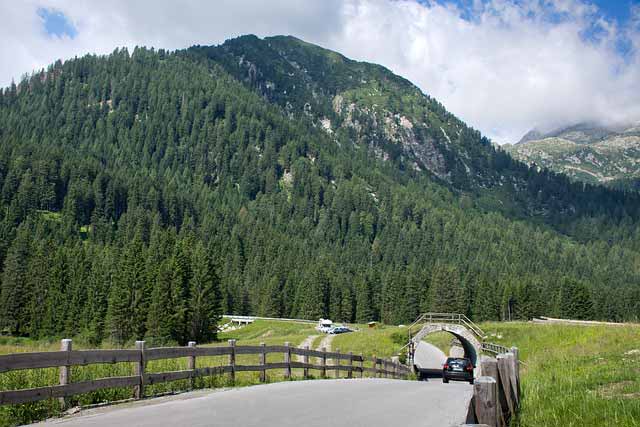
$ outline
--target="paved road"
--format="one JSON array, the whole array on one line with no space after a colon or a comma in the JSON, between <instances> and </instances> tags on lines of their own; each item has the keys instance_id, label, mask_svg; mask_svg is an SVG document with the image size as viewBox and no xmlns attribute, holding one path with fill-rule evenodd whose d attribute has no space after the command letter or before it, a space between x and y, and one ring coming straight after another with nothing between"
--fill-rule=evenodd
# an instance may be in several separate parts
<instances>
[{"instance_id":1,"label":"paved road","mask_svg":"<svg viewBox=\"0 0 640 427\"><path fill-rule=\"evenodd\" d=\"M407 427L443 427L456 426L463 422L472 389L467 383L451 383L406 381L385 379L345 379L285 382L217 391L200 391L164 398L159 398L85 411L81 414L64 419L53 420L39 425L70 427L136 426L141 427L163 426L180 427L228 426L247 427L270 426L285 427L314 426L355 427L385 427L393 425Z\"/></svg>"},{"instance_id":2,"label":"paved road","mask_svg":"<svg viewBox=\"0 0 640 427\"><path fill-rule=\"evenodd\" d=\"M414 364L421 369L426 369L441 370L443 365L447 358L445 353L437 347L431 344L421 341L416 348L414 356Z\"/></svg>"}]
</instances>

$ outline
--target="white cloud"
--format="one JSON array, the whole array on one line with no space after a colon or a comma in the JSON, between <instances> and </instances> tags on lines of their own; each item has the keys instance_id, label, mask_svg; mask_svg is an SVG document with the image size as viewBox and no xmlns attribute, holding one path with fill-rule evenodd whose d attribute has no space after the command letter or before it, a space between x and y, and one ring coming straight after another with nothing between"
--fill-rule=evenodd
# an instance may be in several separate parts
<instances>
[{"instance_id":1,"label":"white cloud","mask_svg":"<svg viewBox=\"0 0 640 427\"><path fill-rule=\"evenodd\" d=\"M118 46L144 45L174 49L196 44L215 44L240 34L251 33L260 35L291 34L336 50L352 58L380 63L411 80L464 120L500 142L514 141L533 126L546 129L562 124L586 120L613 121L640 120L640 59L637 52L623 59L616 49L616 42L624 36L636 50L640 48L640 11L636 11L636 25L622 28L599 17L596 8L578 0L514 2L510 0L475 1L472 20L463 20L458 9L431 1L422 5L412 0L333 0L320 2L299 0L255 1L222 0L173 2L168 0L89 2L66 0L26 0L0 3L0 13L4 18L0 33L4 42L0 50L0 83L5 85L25 72L45 66L55 60L89 52L108 53ZM76 26L79 34L73 39L46 36L36 12L40 6L61 10ZM586 41L580 37L594 25L600 26L599 40Z\"/></svg>"}]
</instances>

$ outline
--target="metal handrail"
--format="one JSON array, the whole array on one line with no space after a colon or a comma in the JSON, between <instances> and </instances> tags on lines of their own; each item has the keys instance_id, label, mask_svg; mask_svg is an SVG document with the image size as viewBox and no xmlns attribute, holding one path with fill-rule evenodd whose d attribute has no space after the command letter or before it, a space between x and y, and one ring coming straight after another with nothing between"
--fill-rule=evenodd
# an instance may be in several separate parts
<instances>
[{"instance_id":1,"label":"metal handrail","mask_svg":"<svg viewBox=\"0 0 640 427\"><path fill-rule=\"evenodd\" d=\"M500 354L508 352L512 350L502 345L493 343L484 343L484 341L481 345L482 350L496 354Z\"/></svg>"},{"instance_id":2,"label":"metal handrail","mask_svg":"<svg viewBox=\"0 0 640 427\"><path fill-rule=\"evenodd\" d=\"M429 312L421 315L409 327L409 333L415 325L420 323L449 322L460 324L468 328L479 338L484 339L485 335L484 331L464 314L456 313L441 313Z\"/></svg>"}]
</instances>

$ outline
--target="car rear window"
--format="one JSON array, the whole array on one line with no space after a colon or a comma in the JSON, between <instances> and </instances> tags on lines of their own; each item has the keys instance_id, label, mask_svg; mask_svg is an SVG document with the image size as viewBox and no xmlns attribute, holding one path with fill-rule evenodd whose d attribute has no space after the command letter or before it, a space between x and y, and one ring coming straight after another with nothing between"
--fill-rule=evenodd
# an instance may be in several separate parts
<instances>
[{"instance_id":1,"label":"car rear window","mask_svg":"<svg viewBox=\"0 0 640 427\"><path fill-rule=\"evenodd\" d=\"M459 358L449 358L447 361L447 363L451 364L452 363L459 363L465 366L471 362L467 359Z\"/></svg>"}]
</instances>

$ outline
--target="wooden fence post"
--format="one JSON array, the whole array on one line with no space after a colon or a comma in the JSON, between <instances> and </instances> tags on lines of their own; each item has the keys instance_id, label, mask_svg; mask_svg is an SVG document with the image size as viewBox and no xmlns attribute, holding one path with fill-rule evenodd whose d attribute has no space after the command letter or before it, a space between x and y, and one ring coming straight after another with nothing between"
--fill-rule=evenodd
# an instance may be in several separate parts
<instances>
[{"instance_id":1,"label":"wooden fence post","mask_svg":"<svg viewBox=\"0 0 640 427\"><path fill-rule=\"evenodd\" d=\"M348 377L349 379L353 378L353 353L351 352L349 352L349 362L348 364L349 368L348 373Z\"/></svg>"},{"instance_id":2,"label":"wooden fence post","mask_svg":"<svg viewBox=\"0 0 640 427\"><path fill-rule=\"evenodd\" d=\"M196 368L196 358L195 354L196 342L194 341L189 341L188 343L188 347L193 349L193 355L189 356L188 359L188 369L192 371L192 373L190 379L190 388L193 389L195 385L195 377L194 372Z\"/></svg>"},{"instance_id":3,"label":"wooden fence post","mask_svg":"<svg viewBox=\"0 0 640 427\"><path fill-rule=\"evenodd\" d=\"M481 371L483 376L487 376L493 378L496 382L497 401L496 402L498 414L498 426L506 426L505 415L504 410L508 407L504 393L502 391L502 387L498 367L498 363L496 359L491 357L483 356L481 360Z\"/></svg>"},{"instance_id":4,"label":"wooden fence post","mask_svg":"<svg viewBox=\"0 0 640 427\"><path fill-rule=\"evenodd\" d=\"M510 382L509 365L509 360L505 354L498 354L496 358L498 366L498 370L500 378L501 391L505 398L507 406L502 410L509 415L504 418L509 418L515 414L515 409L511 386Z\"/></svg>"},{"instance_id":5,"label":"wooden fence post","mask_svg":"<svg viewBox=\"0 0 640 427\"><path fill-rule=\"evenodd\" d=\"M326 349L324 346L321 350L323 354L322 356L321 363L322 368L321 369L321 376L323 379L326 378L326 368L327 360L326 353Z\"/></svg>"},{"instance_id":6,"label":"wooden fence post","mask_svg":"<svg viewBox=\"0 0 640 427\"><path fill-rule=\"evenodd\" d=\"M516 347L511 347L511 354L512 352L514 356L515 368L516 386L517 392L517 397L518 403L520 400L521 391L520 374L520 370L519 349Z\"/></svg>"},{"instance_id":7,"label":"wooden fence post","mask_svg":"<svg viewBox=\"0 0 640 427\"><path fill-rule=\"evenodd\" d=\"M373 367L373 378L377 378L378 374L377 367L377 358L375 354L372 355Z\"/></svg>"},{"instance_id":8,"label":"wooden fence post","mask_svg":"<svg viewBox=\"0 0 640 427\"><path fill-rule=\"evenodd\" d=\"M230 373L230 379L232 384L236 383L235 382L235 375L236 367L235 369L236 361L236 354L235 349L236 341L237 340L233 339L228 340L228 341L231 351L229 355L229 364L231 368Z\"/></svg>"},{"instance_id":9,"label":"wooden fence post","mask_svg":"<svg viewBox=\"0 0 640 427\"><path fill-rule=\"evenodd\" d=\"M334 359L335 369L335 379L340 378L340 369L339 371L340 360L341 360L339 356L340 354L340 350L338 347L336 350L337 356L335 360Z\"/></svg>"},{"instance_id":10,"label":"wooden fence post","mask_svg":"<svg viewBox=\"0 0 640 427\"><path fill-rule=\"evenodd\" d=\"M303 363L306 365L307 365L309 364L310 358L308 354L306 352L303 357ZM304 379L308 379L309 377L309 368L306 366L305 367L303 370L303 373ZM310 345L309 347L308 345L304 347L305 351L309 351L310 349Z\"/></svg>"},{"instance_id":11,"label":"wooden fence post","mask_svg":"<svg viewBox=\"0 0 640 427\"><path fill-rule=\"evenodd\" d=\"M60 385L66 385L70 383L71 379L71 365L59 366L59 381ZM72 352L72 339L61 339L61 351ZM64 397L58 399L63 410L67 408L67 403Z\"/></svg>"},{"instance_id":12,"label":"wooden fence post","mask_svg":"<svg viewBox=\"0 0 640 427\"><path fill-rule=\"evenodd\" d=\"M261 371L260 372L260 381L262 382L266 382L266 367L265 369L266 361L266 345L263 341L262 343L260 343L261 350L260 355L259 362L262 367Z\"/></svg>"},{"instance_id":13,"label":"wooden fence post","mask_svg":"<svg viewBox=\"0 0 640 427\"><path fill-rule=\"evenodd\" d=\"M514 400L514 407L516 411L519 406L519 402L518 383L516 371L517 369L515 357L513 353L509 352L505 354L508 361L510 382Z\"/></svg>"},{"instance_id":14,"label":"wooden fence post","mask_svg":"<svg viewBox=\"0 0 640 427\"><path fill-rule=\"evenodd\" d=\"M144 384L145 360L144 349L145 351L145 341L136 341L135 344L136 349L140 351L140 358L138 362L134 367L134 375L139 376L139 385L134 388L134 395L135 399L141 399L144 395Z\"/></svg>"},{"instance_id":15,"label":"wooden fence post","mask_svg":"<svg viewBox=\"0 0 640 427\"><path fill-rule=\"evenodd\" d=\"M284 345L285 346L284 359L285 366L284 373L284 378L286 379L290 379L291 377L291 355L290 342L285 342Z\"/></svg>"},{"instance_id":16,"label":"wooden fence post","mask_svg":"<svg viewBox=\"0 0 640 427\"><path fill-rule=\"evenodd\" d=\"M360 370L360 378L363 378L364 376L364 357L362 353L359 354L360 358L359 364Z\"/></svg>"},{"instance_id":17,"label":"wooden fence post","mask_svg":"<svg viewBox=\"0 0 640 427\"><path fill-rule=\"evenodd\" d=\"M496 404L497 400L497 392L496 381L490 377L483 376L476 379L474 383L474 401L476 418L478 423L485 424L491 427L498 427L498 413Z\"/></svg>"}]
</instances>

